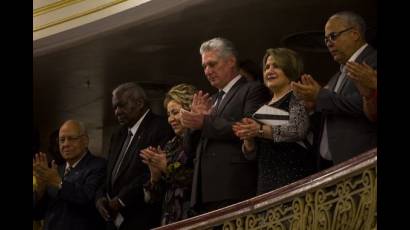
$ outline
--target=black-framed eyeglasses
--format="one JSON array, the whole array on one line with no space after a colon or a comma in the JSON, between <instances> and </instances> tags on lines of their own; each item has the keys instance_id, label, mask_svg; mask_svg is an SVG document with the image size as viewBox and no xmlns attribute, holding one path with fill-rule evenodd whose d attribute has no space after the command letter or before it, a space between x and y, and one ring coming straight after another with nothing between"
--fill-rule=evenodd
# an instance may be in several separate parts
<instances>
[{"instance_id":1,"label":"black-framed eyeglasses","mask_svg":"<svg viewBox=\"0 0 410 230\"><path fill-rule=\"evenodd\" d=\"M348 31L354 28L355 27L350 27L346 29L338 32L334 32L330 33L326 36L325 35L324 41L326 45L328 43L326 42L332 41L330 42L335 42L338 37L343 33Z\"/></svg>"}]
</instances>

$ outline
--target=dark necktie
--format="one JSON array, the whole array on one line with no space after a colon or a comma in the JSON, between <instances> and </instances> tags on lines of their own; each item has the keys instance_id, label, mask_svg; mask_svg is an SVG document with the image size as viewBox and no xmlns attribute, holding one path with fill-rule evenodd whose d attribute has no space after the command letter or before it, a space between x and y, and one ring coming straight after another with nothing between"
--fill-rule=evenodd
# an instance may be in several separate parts
<instances>
[{"instance_id":1,"label":"dark necktie","mask_svg":"<svg viewBox=\"0 0 410 230\"><path fill-rule=\"evenodd\" d=\"M214 111L215 109L215 114L217 114L219 110L219 106L222 100L222 98L225 92L223 90L219 90L221 91L218 91L217 95L217 99L215 107Z\"/></svg>"},{"instance_id":2,"label":"dark necktie","mask_svg":"<svg viewBox=\"0 0 410 230\"><path fill-rule=\"evenodd\" d=\"M132 133L131 131L128 131L128 134L124 142L120 153L117 159L116 163L112 172L112 182L113 184L118 174L118 172L125 157L128 147L129 144L133 134Z\"/></svg>"},{"instance_id":3,"label":"dark necktie","mask_svg":"<svg viewBox=\"0 0 410 230\"><path fill-rule=\"evenodd\" d=\"M63 178L67 177L70 173L72 171L73 167L70 166L66 168L64 172Z\"/></svg>"}]
</instances>

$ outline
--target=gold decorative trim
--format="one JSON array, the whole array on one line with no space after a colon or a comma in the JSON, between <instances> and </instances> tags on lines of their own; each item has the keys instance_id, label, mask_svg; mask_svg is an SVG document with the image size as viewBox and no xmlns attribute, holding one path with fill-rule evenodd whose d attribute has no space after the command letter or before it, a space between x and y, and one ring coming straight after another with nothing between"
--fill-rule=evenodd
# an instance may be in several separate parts
<instances>
[{"instance_id":1,"label":"gold decorative trim","mask_svg":"<svg viewBox=\"0 0 410 230\"><path fill-rule=\"evenodd\" d=\"M236 230L240 229L255 230L265 229L290 230L300 230L357 229L370 230L375 228L377 224L376 214L377 206L377 174L376 165L371 168L365 169L350 176L336 181L332 181L332 184L308 192L287 200L285 200L262 209L254 210L244 215L239 215L224 221L212 225L212 229L217 226L225 230Z\"/></svg>"},{"instance_id":2,"label":"gold decorative trim","mask_svg":"<svg viewBox=\"0 0 410 230\"><path fill-rule=\"evenodd\" d=\"M375 148L327 170L318 173L295 183L276 190L250 199L231 206L216 210L210 213L180 221L172 224L156 228L155 230L183 229L188 230L194 229L209 230L213 229L234 230L260 230L264 229L279 230L377 230L377 148Z\"/></svg>"},{"instance_id":3,"label":"gold decorative trim","mask_svg":"<svg viewBox=\"0 0 410 230\"><path fill-rule=\"evenodd\" d=\"M93 9L88 10L83 12L78 13L62 19L56 20L46 24L39 26L33 27L33 32L36 32L40 30L44 29L72 20L91 14L104 9L123 2L128 0L115 0L115 1L99 6Z\"/></svg>"},{"instance_id":4,"label":"gold decorative trim","mask_svg":"<svg viewBox=\"0 0 410 230\"><path fill-rule=\"evenodd\" d=\"M68 6L76 3L84 1L85 0L61 0L44 6L33 10L33 17L35 17L49 12L52 11Z\"/></svg>"}]
</instances>

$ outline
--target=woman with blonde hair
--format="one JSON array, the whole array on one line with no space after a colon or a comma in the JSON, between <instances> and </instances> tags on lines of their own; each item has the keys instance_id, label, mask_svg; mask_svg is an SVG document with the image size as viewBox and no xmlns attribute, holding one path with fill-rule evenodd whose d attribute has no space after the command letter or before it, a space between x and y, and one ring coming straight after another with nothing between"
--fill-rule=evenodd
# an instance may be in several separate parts
<instances>
[{"instance_id":1,"label":"woman with blonde hair","mask_svg":"<svg viewBox=\"0 0 410 230\"><path fill-rule=\"evenodd\" d=\"M176 134L174 138L167 142L163 149L159 147L149 147L141 151L140 155L144 163L148 165L151 173L150 181L144 186L145 200L148 202L157 202L162 200L162 204L161 225L169 224L189 217L189 208L191 188L193 172L193 163L190 156L192 151L188 147L196 147L195 143L187 144L187 139L185 133L188 130L181 125L181 109L190 110L191 103L194 95L197 91L194 86L187 84L180 84L173 87L167 92L164 102L164 106L167 111L168 121Z\"/></svg>"}]
</instances>

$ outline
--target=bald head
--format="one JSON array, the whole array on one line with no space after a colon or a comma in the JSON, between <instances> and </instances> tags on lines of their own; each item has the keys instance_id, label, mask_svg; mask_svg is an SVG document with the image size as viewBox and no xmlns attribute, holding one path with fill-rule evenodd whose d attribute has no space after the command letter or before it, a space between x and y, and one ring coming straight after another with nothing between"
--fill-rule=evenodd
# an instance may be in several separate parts
<instances>
[{"instance_id":1,"label":"bald head","mask_svg":"<svg viewBox=\"0 0 410 230\"><path fill-rule=\"evenodd\" d=\"M59 134L59 145L60 151L63 157L70 165L76 162L87 152L89 140L87 132L85 127L83 123L75 120L68 120L60 127Z\"/></svg>"},{"instance_id":2,"label":"bald head","mask_svg":"<svg viewBox=\"0 0 410 230\"><path fill-rule=\"evenodd\" d=\"M353 12L349 11L343 11L335 14L330 17L329 20L332 19L336 19L336 18L342 21L346 27L351 27L355 28L360 35L362 40L365 41L366 24L363 18L359 15Z\"/></svg>"},{"instance_id":3,"label":"bald head","mask_svg":"<svg viewBox=\"0 0 410 230\"><path fill-rule=\"evenodd\" d=\"M82 122L74 120L69 120L65 122L64 122L62 126L60 128L60 132L62 129L66 129L75 130L80 136L80 134L84 134L84 135L88 136L87 131L84 124Z\"/></svg>"}]
</instances>

